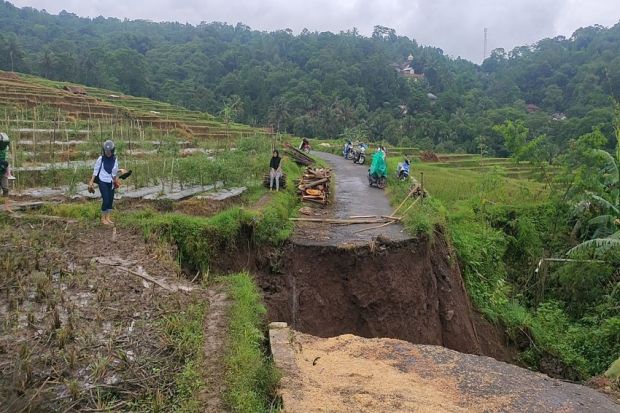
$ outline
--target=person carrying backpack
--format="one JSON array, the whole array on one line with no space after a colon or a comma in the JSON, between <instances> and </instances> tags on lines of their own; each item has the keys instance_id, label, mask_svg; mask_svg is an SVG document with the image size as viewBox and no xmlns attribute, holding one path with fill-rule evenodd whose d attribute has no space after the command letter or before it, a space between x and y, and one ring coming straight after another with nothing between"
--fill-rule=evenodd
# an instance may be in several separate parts
<instances>
[{"instance_id":1,"label":"person carrying backpack","mask_svg":"<svg viewBox=\"0 0 620 413\"><path fill-rule=\"evenodd\" d=\"M102 149L102 154L95 163L93 170L93 174L88 185L89 192L94 193L94 183L98 184L102 199L101 216L101 223L105 225L112 225L113 223L110 218L113 206L114 194L114 190L120 186L117 175L119 170L118 161L115 155L115 145L110 139L104 142Z\"/></svg>"}]
</instances>

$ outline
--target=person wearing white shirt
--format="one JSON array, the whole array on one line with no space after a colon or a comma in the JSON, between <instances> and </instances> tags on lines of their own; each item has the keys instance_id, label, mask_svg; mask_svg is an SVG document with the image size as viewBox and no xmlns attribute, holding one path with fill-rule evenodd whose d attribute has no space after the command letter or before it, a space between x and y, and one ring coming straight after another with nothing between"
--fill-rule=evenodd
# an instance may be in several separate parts
<instances>
[{"instance_id":1,"label":"person wearing white shirt","mask_svg":"<svg viewBox=\"0 0 620 413\"><path fill-rule=\"evenodd\" d=\"M114 194L115 187L118 187L118 161L115 155L115 145L110 139L103 143L102 154L95 163L90 181L88 187L90 192L94 192L94 183L98 184L102 199L101 216L101 223L105 225L112 225L113 223L110 218L113 206Z\"/></svg>"}]
</instances>

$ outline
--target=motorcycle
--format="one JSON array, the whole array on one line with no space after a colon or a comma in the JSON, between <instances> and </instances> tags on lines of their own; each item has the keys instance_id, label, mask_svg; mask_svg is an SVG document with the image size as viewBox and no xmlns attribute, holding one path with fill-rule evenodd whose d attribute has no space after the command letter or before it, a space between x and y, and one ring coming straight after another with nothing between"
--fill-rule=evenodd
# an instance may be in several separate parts
<instances>
[{"instance_id":1,"label":"motorcycle","mask_svg":"<svg viewBox=\"0 0 620 413\"><path fill-rule=\"evenodd\" d=\"M374 186L380 189L384 189L386 187L387 183L387 177L385 176L378 176L375 174L371 174L369 169L368 177L370 187Z\"/></svg>"},{"instance_id":2,"label":"motorcycle","mask_svg":"<svg viewBox=\"0 0 620 413\"><path fill-rule=\"evenodd\" d=\"M343 157L347 160L353 159L353 145L349 143L346 143L343 150Z\"/></svg>"},{"instance_id":3,"label":"motorcycle","mask_svg":"<svg viewBox=\"0 0 620 413\"><path fill-rule=\"evenodd\" d=\"M354 151L353 158L353 162L361 165L365 163L365 153L367 146L363 144L360 144Z\"/></svg>"},{"instance_id":4,"label":"motorcycle","mask_svg":"<svg viewBox=\"0 0 620 413\"><path fill-rule=\"evenodd\" d=\"M407 180L409 176L409 169L410 167L408 162L402 162L404 163L399 163L397 171L397 178L400 180Z\"/></svg>"}]
</instances>

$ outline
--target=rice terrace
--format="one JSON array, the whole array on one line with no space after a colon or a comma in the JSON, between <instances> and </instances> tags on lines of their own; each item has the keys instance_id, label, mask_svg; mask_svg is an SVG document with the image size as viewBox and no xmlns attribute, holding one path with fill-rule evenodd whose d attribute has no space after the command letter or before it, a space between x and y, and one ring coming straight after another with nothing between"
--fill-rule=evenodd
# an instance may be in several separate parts
<instances>
[{"instance_id":1,"label":"rice terrace","mask_svg":"<svg viewBox=\"0 0 620 413\"><path fill-rule=\"evenodd\" d=\"M487 54L477 64L377 25L369 36L356 31L258 31L239 23L179 23L59 14L0 2L0 412L620 412L620 59L620 25L582 27L569 37L560 36L507 52L498 48Z\"/></svg>"}]
</instances>

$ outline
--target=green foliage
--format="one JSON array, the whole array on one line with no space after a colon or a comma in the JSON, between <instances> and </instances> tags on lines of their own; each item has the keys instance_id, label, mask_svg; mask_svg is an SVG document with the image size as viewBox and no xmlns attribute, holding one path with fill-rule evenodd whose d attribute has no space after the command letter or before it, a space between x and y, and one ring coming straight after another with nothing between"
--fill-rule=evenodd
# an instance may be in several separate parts
<instances>
[{"instance_id":1,"label":"green foliage","mask_svg":"<svg viewBox=\"0 0 620 413\"><path fill-rule=\"evenodd\" d=\"M226 277L225 281L228 285L229 294L234 301L230 312L229 333L230 343L225 360L228 369L226 378L227 382L226 401L230 409L235 412L263 412L270 411L270 402L279 378L272 360L268 358L265 337L265 318L266 310L261 301L261 295L251 276L246 273Z\"/></svg>"},{"instance_id":2,"label":"green foliage","mask_svg":"<svg viewBox=\"0 0 620 413\"><path fill-rule=\"evenodd\" d=\"M476 306L492 319L497 319L502 308L508 301L509 286L506 280L507 276L503 258L507 243L503 233L482 222L478 222L470 213L456 216L452 216L449 221L449 228L453 243L462 266L462 272L472 300Z\"/></svg>"},{"instance_id":3,"label":"green foliage","mask_svg":"<svg viewBox=\"0 0 620 413\"><path fill-rule=\"evenodd\" d=\"M613 379L618 380L620 377L620 358L613 363L605 373L605 376Z\"/></svg>"},{"instance_id":4,"label":"green foliage","mask_svg":"<svg viewBox=\"0 0 620 413\"><path fill-rule=\"evenodd\" d=\"M606 255L610 251L614 253L620 251L620 232L617 224L620 220L620 141L617 141L615 156L598 148L585 148L581 151L588 155L593 162L582 164L581 169L589 169L593 166L598 167L593 174L586 178L581 175L572 176L572 182L579 186L589 185L598 192L594 193L589 191L580 194L580 199L575 208L575 214L577 218L576 229L579 230L581 239L586 241L572 248L567 254L571 256L589 251L598 256ZM577 143L594 141L603 143L603 139L596 130L593 134L580 137ZM620 135L620 129L616 133ZM620 112L617 117L620 119Z\"/></svg>"},{"instance_id":5,"label":"green foliage","mask_svg":"<svg viewBox=\"0 0 620 413\"><path fill-rule=\"evenodd\" d=\"M101 211L101 204L93 202L83 203L76 204L66 203L54 205L48 204L43 206L41 210L45 214L49 214L69 218L82 219L95 222L99 219Z\"/></svg>"},{"instance_id":6,"label":"green foliage","mask_svg":"<svg viewBox=\"0 0 620 413\"><path fill-rule=\"evenodd\" d=\"M500 169L487 173L457 170L413 163L412 174L419 182L423 171L425 187L432 197L406 213L405 224L410 231L432 233L437 225L445 225L457 255L468 292L475 306L491 320L505 328L510 338L521 346L520 361L536 369L555 363L565 377L577 380L601 373L619 353L617 320L620 315L617 303L620 298L620 288L614 287L617 283L617 266L601 263L542 263L540 258L562 256L571 240L568 223L571 211L567 204L555 198L549 199L549 190L538 184L507 178ZM395 205L406 196L410 183L390 181L388 193ZM390 170L395 170L395 160L390 160ZM586 139L598 137L592 134Z\"/></svg>"},{"instance_id":7,"label":"green foliage","mask_svg":"<svg viewBox=\"0 0 620 413\"><path fill-rule=\"evenodd\" d=\"M493 127L507 121L522 122L533 137L545 136L543 148L547 162L571 139L600 126L605 136L612 138L610 96L620 97L620 40L618 26L607 29L596 27L581 28L568 38L544 39L532 46L518 47L509 52L498 49L480 66L459 58L451 59L440 49L421 45L385 26L368 38L354 29L335 34L304 31L297 36L283 29L269 33L253 30L242 24L207 23L196 26L142 21L123 21L112 18L86 19L64 12L56 16L29 8L19 9L4 1L0 5L0 69L24 72L163 100L184 107L217 113L230 128L232 119L248 124L271 125L276 130L309 137L361 136L374 141L382 140L445 151L480 152L503 156L513 154ZM400 77L390 64L403 62L411 52L415 56L411 66L426 77L417 81ZM435 95L438 99L429 99L427 93Z\"/></svg>"},{"instance_id":8,"label":"green foliage","mask_svg":"<svg viewBox=\"0 0 620 413\"><path fill-rule=\"evenodd\" d=\"M494 126L493 130L503 136L505 146L517 160L521 159L527 140L529 132L528 128L524 126L524 122L519 120L513 123L511 120L507 120L504 124Z\"/></svg>"}]
</instances>

